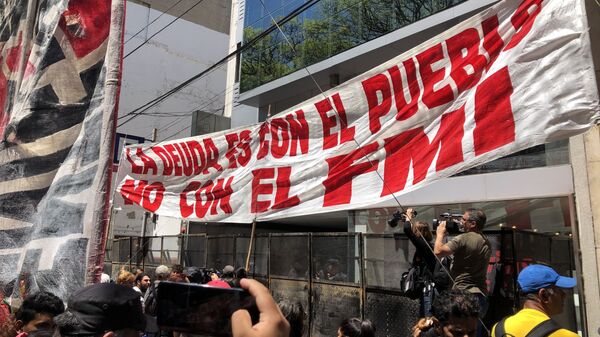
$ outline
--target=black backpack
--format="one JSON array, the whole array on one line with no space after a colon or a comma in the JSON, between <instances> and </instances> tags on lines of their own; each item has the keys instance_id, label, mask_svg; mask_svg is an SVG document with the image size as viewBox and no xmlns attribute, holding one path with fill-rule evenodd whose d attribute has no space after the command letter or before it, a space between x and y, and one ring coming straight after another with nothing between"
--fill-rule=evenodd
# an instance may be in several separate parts
<instances>
[{"instance_id":1,"label":"black backpack","mask_svg":"<svg viewBox=\"0 0 600 337\"><path fill-rule=\"evenodd\" d=\"M144 302L144 310L147 315L156 316L157 314L156 292L157 291L156 284L157 283L153 283L148 289L147 291L147 295Z\"/></svg>"},{"instance_id":2,"label":"black backpack","mask_svg":"<svg viewBox=\"0 0 600 337\"><path fill-rule=\"evenodd\" d=\"M542 322L535 326L525 337L546 337L553 333L561 328L556 322L551 319ZM509 337L513 335L505 333L505 323L506 317L496 325L493 337Z\"/></svg>"},{"instance_id":3,"label":"black backpack","mask_svg":"<svg viewBox=\"0 0 600 337\"><path fill-rule=\"evenodd\" d=\"M453 259L449 256L440 259L436 264L433 275L432 277L438 291L441 292L448 289L452 287L452 280L449 274L450 268Z\"/></svg>"}]
</instances>

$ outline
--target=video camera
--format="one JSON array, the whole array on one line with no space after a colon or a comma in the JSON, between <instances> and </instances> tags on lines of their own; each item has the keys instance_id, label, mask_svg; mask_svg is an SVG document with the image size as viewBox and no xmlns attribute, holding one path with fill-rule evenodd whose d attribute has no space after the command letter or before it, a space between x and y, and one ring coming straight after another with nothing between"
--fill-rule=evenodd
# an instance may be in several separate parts
<instances>
[{"instance_id":1,"label":"video camera","mask_svg":"<svg viewBox=\"0 0 600 337\"><path fill-rule=\"evenodd\" d=\"M432 224L433 230L436 231L438 226L441 221L446 221L446 228L449 233L456 234L464 232L463 225L462 227L461 220L463 215L458 213L450 213L447 212L440 214L438 219L433 219Z\"/></svg>"},{"instance_id":2,"label":"video camera","mask_svg":"<svg viewBox=\"0 0 600 337\"><path fill-rule=\"evenodd\" d=\"M406 212L402 212L399 210L392 214L392 219L391 217L388 221L388 225L393 228L397 226L398 226L400 220L401 220L405 221L406 217ZM417 211L413 210L413 216L415 216L417 215Z\"/></svg>"}]
</instances>

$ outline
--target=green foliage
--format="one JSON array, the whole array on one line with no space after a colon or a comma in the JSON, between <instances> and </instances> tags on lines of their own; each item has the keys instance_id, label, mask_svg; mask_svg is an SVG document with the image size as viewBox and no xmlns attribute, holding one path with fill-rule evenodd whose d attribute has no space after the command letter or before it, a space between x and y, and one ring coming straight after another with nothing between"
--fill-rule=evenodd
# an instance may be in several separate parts
<instances>
[{"instance_id":1,"label":"green foliage","mask_svg":"<svg viewBox=\"0 0 600 337\"><path fill-rule=\"evenodd\" d=\"M358 45L386 34L457 4L466 0L322 0L308 11L289 21L281 27L287 39L277 30L270 33L257 44L243 53L241 64L241 91L246 91L328 58ZM244 30L244 42L249 41L261 32L263 28L247 27Z\"/></svg>"}]
</instances>

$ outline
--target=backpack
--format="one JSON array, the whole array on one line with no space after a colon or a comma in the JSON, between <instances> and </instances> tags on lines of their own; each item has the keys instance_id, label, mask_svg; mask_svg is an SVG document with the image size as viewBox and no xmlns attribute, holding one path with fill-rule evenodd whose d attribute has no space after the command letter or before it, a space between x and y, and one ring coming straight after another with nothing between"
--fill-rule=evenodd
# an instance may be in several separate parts
<instances>
[{"instance_id":1,"label":"backpack","mask_svg":"<svg viewBox=\"0 0 600 337\"><path fill-rule=\"evenodd\" d=\"M422 285L420 281L420 271L418 267L412 265L407 272L402 273L400 284L402 293L407 296L414 299L419 298L422 291Z\"/></svg>"},{"instance_id":2,"label":"backpack","mask_svg":"<svg viewBox=\"0 0 600 337\"><path fill-rule=\"evenodd\" d=\"M156 287L156 283L154 283L148 288L146 296L144 300L144 310L147 315L156 316L157 314L157 308L156 293L157 289Z\"/></svg>"},{"instance_id":3,"label":"backpack","mask_svg":"<svg viewBox=\"0 0 600 337\"><path fill-rule=\"evenodd\" d=\"M533 328L531 330L525 337L546 337L553 333L561 328L556 322L551 319L542 322L537 325ZM496 325L493 337L501 337L512 336L505 333L505 324L506 316Z\"/></svg>"},{"instance_id":4,"label":"backpack","mask_svg":"<svg viewBox=\"0 0 600 337\"><path fill-rule=\"evenodd\" d=\"M440 262L437 262L434 271L432 279L436 286L436 289L440 292L449 289L452 285L452 281L450 275L449 276L450 267L452 263L452 257L449 256L441 258Z\"/></svg>"}]
</instances>

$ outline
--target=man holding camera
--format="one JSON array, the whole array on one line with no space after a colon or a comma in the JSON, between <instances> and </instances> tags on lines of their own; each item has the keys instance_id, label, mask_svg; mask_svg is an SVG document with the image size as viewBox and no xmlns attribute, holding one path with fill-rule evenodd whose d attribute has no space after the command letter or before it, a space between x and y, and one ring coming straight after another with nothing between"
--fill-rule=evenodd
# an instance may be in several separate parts
<instances>
[{"instance_id":1,"label":"man holding camera","mask_svg":"<svg viewBox=\"0 0 600 337\"><path fill-rule=\"evenodd\" d=\"M487 299L486 274L491 252L491 246L487 238L483 235L482 231L486 222L486 216L482 209L469 209L463 215L460 221L462 226L462 234L455 237L447 243L443 243L447 234L446 221L441 221L436 231L436 237L434 247L434 253L439 258L451 255L454 256L452 265L450 269L450 273L454 281L454 289L465 290L475 295L478 299L480 306L480 317L484 317L488 306Z\"/></svg>"}]
</instances>

